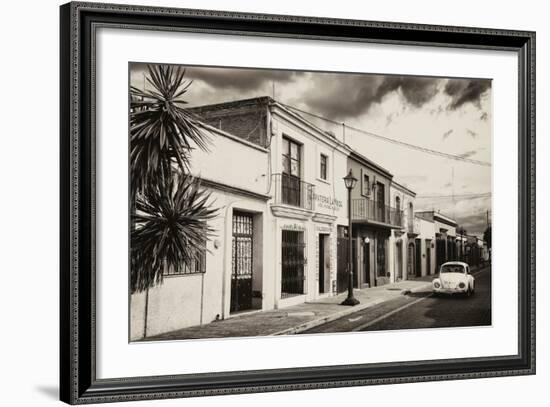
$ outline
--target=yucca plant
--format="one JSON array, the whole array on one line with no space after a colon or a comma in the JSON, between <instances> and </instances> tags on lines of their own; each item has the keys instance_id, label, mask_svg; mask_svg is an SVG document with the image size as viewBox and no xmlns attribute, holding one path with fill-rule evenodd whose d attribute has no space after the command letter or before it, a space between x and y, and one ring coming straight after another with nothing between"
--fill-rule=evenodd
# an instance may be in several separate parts
<instances>
[{"instance_id":1,"label":"yucca plant","mask_svg":"<svg viewBox=\"0 0 550 407\"><path fill-rule=\"evenodd\" d=\"M181 174L158 184L154 187L146 188L144 193L138 193L136 197L136 212L133 217L134 227L131 233L132 268L131 279L131 286L132 292L139 292L162 282L165 267L176 273L184 273L186 268L190 270L195 261L200 261L199 257L205 250L205 244L213 230L206 222L215 217L217 210L213 208L209 193L200 186L200 180L189 175Z\"/></svg>"},{"instance_id":2,"label":"yucca plant","mask_svg":"<svg viewBox=\"0 0 550 407\"><path fill-rule=\"evenodd\" d=\"M189 154L192 148L197 147L203 150L208 150L209 139L205 133L201 131L198 120L183 107L188 103L182 99L193 81L184 81L185 69L168 65L148 65L148 71L147 82L150 86L146 89L142 89L132 86L130 92L130 149L131 183L132 194L151 185L155 185L159 180L171 176L174 161L181 172L188 172Z\"/></svg>"},{"instance_id":3,"label":"yucca plant","mask_svg":"<svg viewBox=\"0 0 550 407\"><path fill-rule=\"evenodd\" d=\"M142 291L162 282L164 268L168 267L179 273L183 268L192 266L193 260L204 253L206 241L212 231L206 223L215 216L216 210L211 207L210 195L201 188L199 179L189 175L189 158L193 147L207 150L210 140L202 130L199 121L183 107L187 103L182 99L192 82L184 80L185 70L180 67L161 65L148 65L148 90L131 87L130 132L130 158L132 211L131 218L131 292Z\"/></svg>"}]
</instances>

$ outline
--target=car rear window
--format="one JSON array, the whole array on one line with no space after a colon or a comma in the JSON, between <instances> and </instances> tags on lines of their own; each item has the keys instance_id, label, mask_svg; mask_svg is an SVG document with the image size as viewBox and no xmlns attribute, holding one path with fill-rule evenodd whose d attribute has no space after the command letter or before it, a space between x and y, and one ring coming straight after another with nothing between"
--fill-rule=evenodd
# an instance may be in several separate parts
<instances>
[{"instance_id":1,"label":"car rear window","mask_svg":"<svg viewBox=\"0 0 550 407\"><path fill-rule=\"evenodd\" d=\"M441 268L441 273L465 273L465 268L461 265L443 265Z\"/></svg>"}]
</instances>

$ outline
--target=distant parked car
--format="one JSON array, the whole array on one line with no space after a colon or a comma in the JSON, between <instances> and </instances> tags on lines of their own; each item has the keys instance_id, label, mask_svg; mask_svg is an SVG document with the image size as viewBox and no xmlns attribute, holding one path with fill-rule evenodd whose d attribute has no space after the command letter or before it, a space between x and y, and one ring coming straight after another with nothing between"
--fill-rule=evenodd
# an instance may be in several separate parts
<instances>
[{"instance_id":1,"label":"distant parked car","mask_svg":"<svg viewBox=\"0 0 550 407\"><path fill-rule=\"evenodd\" d=\"M464 262L453 261L451 262L447 262L441 265L438 277L433 280L432 285L434 294L462 294L469 296L473 294L475 290L475 279L470 273L470 268L468 264Z\"/></svg>"}]
</instances>

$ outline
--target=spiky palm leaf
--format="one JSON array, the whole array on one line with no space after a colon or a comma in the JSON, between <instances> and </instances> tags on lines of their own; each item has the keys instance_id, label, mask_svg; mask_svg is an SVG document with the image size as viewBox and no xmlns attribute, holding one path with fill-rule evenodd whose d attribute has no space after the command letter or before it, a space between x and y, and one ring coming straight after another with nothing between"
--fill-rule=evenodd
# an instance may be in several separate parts
<instances>
[{"instance_id":1,"label":"spiky palm leaf","mask_svg":"<svg viewBox=\"0 0 550 407\"><path fill-rule=\"evenodd\" d=\"M162 178L167 178L171 172L173 159L177 164L183 173L188 167L190 150L195 146L204 150L208 149L209 140L206 134L200 129L198 120L182 106L188 103L182 99L192 82L184 81L185 69L166 65L148 65L148 75L147 80L153 89L140 89L131 86L130 133L130 149L131 185L133 194L144 187L155 184Z\"/></svg>"},{"instance_id":2,"label":"spiky palm leaf","mask_svg":"<svg viewBox=\"0 0 550 407\"><path fill-rule=\"evenodd\" d=\"M193 261L198 259L204 251L206 242L214 230L206 223L216 216L217 209L213 209L210 200L210 193L201 188L199 179L185 174L181 174L146 190L136 196L136 211L132 218L134 227L131 233L131 286L132 292L141 291L149 287L162 282L164 267L168 267L176 273L182 272L186 267L191 268Z\"/></svg>"}]
</instances>

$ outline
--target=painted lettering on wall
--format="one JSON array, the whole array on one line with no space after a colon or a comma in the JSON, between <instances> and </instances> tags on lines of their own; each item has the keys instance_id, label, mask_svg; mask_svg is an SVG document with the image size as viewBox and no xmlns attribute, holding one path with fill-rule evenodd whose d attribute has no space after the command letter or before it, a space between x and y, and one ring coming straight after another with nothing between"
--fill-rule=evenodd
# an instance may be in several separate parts
<instances>
[{"instance_id":1,"label":"painted lettering on wall","mask_svg":"<svg viewBox=\"0 0 550 407\"><path fill-rule=\"evenodd\" d=\"M315 228L316 231L321 232L332 233L333 229L333 228L326 226L320 226L316 225Z\"/></svg>"},{"instance_id":2,"label":"painted lettering on wall","mask_svg":"<svg viewBox=\"0 0 550 407\"><path fill-rule=\"evenodd\" d=\"M337 199L330 196L322 195L315 193L314 192L313 196L317 206L323 208L333 210L339 210L343 207L343 203L342 201Z\"/></svg>"},{"instance_id":3,"label":"painted lettering on wall","mask_svg":"<svg viewBox=\"0 0 550 407\"><path fill-rule=\"evenodd\" d=\"M283 224L281 228L285 230L301 231L305 231L306 229L303 225L299 224Z\"/></svg>"}]
</instances>

